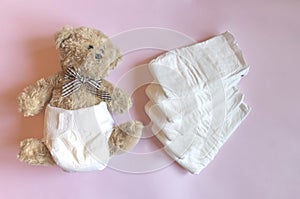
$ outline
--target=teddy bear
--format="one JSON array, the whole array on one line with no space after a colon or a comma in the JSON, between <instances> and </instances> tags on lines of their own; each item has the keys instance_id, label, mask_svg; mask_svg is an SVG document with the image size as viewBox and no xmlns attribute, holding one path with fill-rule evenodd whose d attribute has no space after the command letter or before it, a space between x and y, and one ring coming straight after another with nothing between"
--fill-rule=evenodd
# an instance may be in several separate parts
<instances>
[{"instance_id":1,"label":"teddy bear","mask_svg":"<svg viewBox=\"0 0 300 199\"><path fill-rule=\"evenodd\" d=\"M74 28L70 26L65 26L60 31L55 34L55 38L56 48L59 50L60 58L61 71L49 77L40 79L33 85L28 86L19 94L17 99L19 110L25 117L37 115L45 108L44 123L44 136L42 139L30 138L21 141L20 145L19 160L34 165L57 165L65 171L86 171L101 170L106 167L110 158L130 150L137 144L142 134L143 124L138 121L131 121L118 125L113 120L111 113L123 113L129 110L132 104L130 96L123 91L104 79L112 69L115 69L122 57L120 51L105 34L98 30L92 28L84 27Z\"/></svg>"}]
</instances>

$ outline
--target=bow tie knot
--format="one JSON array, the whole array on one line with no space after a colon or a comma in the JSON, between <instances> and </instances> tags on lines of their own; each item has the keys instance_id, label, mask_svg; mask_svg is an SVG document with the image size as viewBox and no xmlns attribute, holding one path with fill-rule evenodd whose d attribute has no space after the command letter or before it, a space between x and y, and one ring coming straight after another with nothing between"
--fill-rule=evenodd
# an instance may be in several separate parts
<instances>
[{"instance_id":1,"label":"bow tie knot","mask_svg":"<svg viewBox=\"0 0 300 199\"><path fill-rule=\"evenodd\" d=\"M101 90L102 79L97 80L91 79L93 78L83 76L77 71L72 67L68 67L65 73L64 79L64 83L62 89L62 97L66 97L70 95L78 90L84 85L86 85L88 91L93 94L99 97L101 97L99 98L104 101L108 101L112 100L108 92Z\"/></svg>"},{"instance_id":2,"label":"bow tie knot","mask_svg":"<svg viewBox=\"0 0 300 199\"><path fill-rule=\"evenodd\" d=\"M80 77L80 83L81 81L83 85L84 84L87 83L90 79L91 78L84 77Z\"/></svg>"}]
</instances>

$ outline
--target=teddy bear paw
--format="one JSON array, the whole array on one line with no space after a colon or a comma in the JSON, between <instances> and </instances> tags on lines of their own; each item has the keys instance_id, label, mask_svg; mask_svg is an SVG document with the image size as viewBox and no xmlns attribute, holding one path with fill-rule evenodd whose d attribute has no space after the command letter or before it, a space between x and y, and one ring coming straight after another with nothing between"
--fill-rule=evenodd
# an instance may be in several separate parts
<instances>
[{"instance_id":1,"label":"teddy bear paw","mask_svg":"<svg viewBox=\"0 0 300 199\"><path fill-rule=\"evenodd\" d=\"M142 134L143 125L141 122L137 121L131 121L126 123L122 124L117 127L115 127L113 132L109 140L110 150L110 154L112 155L116 155L124 153L130 151L138 142Z\"/></svg>"},{"instance_id":2,"label":"teddy bear paw","mask_svg":"<svg viewBox=\"0 0 300 199\"><path fill-rule=\"evenodd\" d=\"M20 151L18 156L19 160L27 163L33 165L54 165L55 163L50 153L47 148L43 142L37 139L31 138L24 140L20 143Z\"/></svg>"}]
</instances>

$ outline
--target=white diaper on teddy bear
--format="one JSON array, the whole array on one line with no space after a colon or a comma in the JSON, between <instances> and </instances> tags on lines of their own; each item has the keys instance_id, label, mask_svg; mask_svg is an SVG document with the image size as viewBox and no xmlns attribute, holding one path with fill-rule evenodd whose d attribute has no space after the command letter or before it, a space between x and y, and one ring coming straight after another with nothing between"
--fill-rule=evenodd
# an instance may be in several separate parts
<instances>
[{"instance_id":1,"label":"white diaper on teddy bear","mask_svg":"<svg viewBox=\"0 0 300 199\"><path fill-rule=\"evenodd\" d=\"M67 171L84 171L101 170L105 168L110 157L108 141L113 129L114 123L113 119L107 108L107 104L105 102L101 102L100 104L93 106L76 110L68 110L47 105L45 115L45 126L44 130L45 138L45 143L57 165Z\"/></svg>"}]
</instances>

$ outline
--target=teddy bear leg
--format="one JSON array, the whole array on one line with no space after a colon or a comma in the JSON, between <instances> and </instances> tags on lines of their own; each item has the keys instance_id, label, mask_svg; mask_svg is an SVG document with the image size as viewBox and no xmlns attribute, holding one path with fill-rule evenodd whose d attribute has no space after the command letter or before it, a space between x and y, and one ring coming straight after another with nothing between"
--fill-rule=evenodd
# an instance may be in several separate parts
<instances>
[{"instance_id":1,"label":"teddy bear leg","mask_svg":"<svg viewBox=\"0 0 300 199\"><path fill-rule=\"evenodd\" d=\"M116 155L124 153L131 150L138 142L140 138L142 133L143 125L141 122L137 121L132 121L125 123L115 127L109 139L110 155Z\"/></svg>"},{"instance_id":2,"label":"teddy bear leg","mask_svg":"<svg viewBox=\"0 0 300 199\"><path fill-rule=\"evenodd\" d=\"M40 140L33 138L28 138L30 139L23 140L20 144L20 151L18 156L19 160L27 163L33 165L55 165L55 163L49 151L44 143Z\"/></svg>"}]
</instances>

